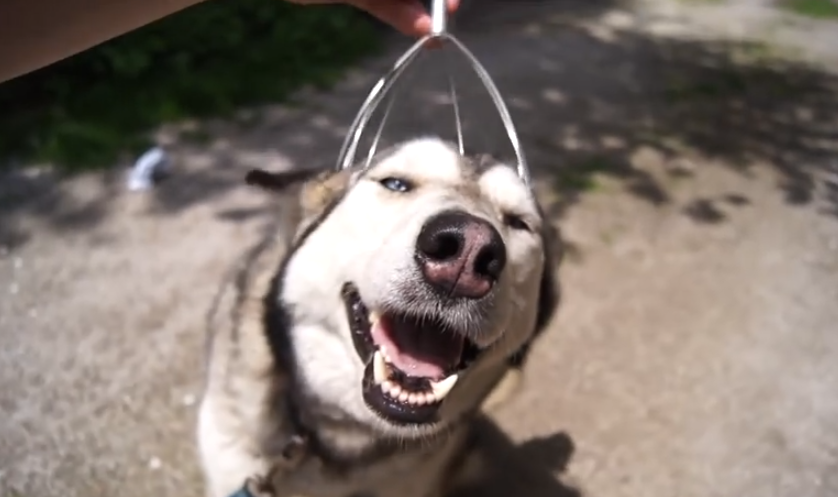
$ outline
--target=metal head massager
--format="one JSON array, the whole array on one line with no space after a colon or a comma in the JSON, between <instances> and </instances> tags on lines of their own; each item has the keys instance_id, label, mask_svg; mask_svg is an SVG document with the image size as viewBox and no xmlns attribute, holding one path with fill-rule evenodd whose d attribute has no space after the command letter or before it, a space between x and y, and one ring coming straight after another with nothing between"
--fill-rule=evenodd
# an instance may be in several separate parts
<instances>
[{"instance_id":1,"label":"metal head massager","mask_svg":"<svg viewBox=\"0 0 838 497\"><path fill-rule=\"evenodd\" d=\"M390 70L377 82L368 95L355 118L342 145L337 163L337 169L341 170L354 165L358 145L365 129L378 106L388 95L405 70L431 41L439 41L448 45L452 45L462 53L488 92L503 123L505 130L514 150L517 162L516 167L519 176L529 187L530 175L525 156L514 125L508 110L500 93L489 74L477 59L459 39L447 30L447 0L431 0L432 31L414 44L398 59ZM459 108L453 77L449 74L449 90L455 117L459 150L464 155L463 136ZM390 96L385 113L379 125L366 159L365 167L368 167L374 155L384 126L395 96Z\"/></svg>"}]
</instances>

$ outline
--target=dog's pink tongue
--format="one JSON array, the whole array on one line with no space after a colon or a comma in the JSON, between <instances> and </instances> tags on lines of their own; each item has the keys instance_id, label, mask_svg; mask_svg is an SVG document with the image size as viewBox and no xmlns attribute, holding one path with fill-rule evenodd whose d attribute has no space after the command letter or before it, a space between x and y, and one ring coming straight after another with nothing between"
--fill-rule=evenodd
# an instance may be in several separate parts
<instances>
[{"instance_id":1,"label":"dog's pink tongue","mask_svg":"<svg viewBox=\"0 0 838 497\"><path fill-rule=\"evenodd\" d=\"M410 376L431 378L437 380L443 378L447 370L457 365L462 354L463 344L463 339L448 331L432 327L427 327L403 320L383 317L373 326L371 332L373 340L377 345L385 347L391 363L404 373Z\"/></svg>"}]
</instances>

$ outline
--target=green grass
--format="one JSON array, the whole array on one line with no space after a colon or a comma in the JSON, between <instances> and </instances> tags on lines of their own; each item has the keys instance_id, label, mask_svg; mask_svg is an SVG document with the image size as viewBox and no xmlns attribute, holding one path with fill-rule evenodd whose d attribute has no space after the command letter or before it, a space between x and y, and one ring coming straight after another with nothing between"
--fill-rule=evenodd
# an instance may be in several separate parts
<instances>
[{"instance_id":1,"label":"green grass","mask_svg":"<svg viewBox=\"0 0 838 497\"><path fill-rule=\"evenodd\" d=\"M797 14L809 17L821 19L838 19L838 4L833 0L781 0L781 6L786 9Z\"/></svg>"},{"instance_id":2,"label":"green grass","mask_svg":"<svg viewBox=\"0 0 838 497\"><path fill-rule=\"evenodd\" d=\"M734 69L726 68L709 70L699 75L674 73L669 74L665 82L664 96L670 101L679 101L706 98L723 98L746 93L748 89L748 82L742 74Z\"/></svg>"},{"instance_id":3,"label":"green grass","mask_svg":"<svg viewBox=\"0 0 838 497\"><path fill-rule=\"evenodd\" d=\"M713 4L718 5L723 4L727 2L727 0L680 0L684 3L689 4Z\"/></svg>"},{"instance_id":4,"label":"green grass","mask_svg":"<svg viewBox=\"0 0 838 497\"><path fill-rule=\"evenodd\" d=\"M210 143L213 137L206 130L200 129L195 129L191 130L184 131L179 134L179 138L185 142L198 145L206 145Z\"/></svg>"},{"instance_id":5,"label":"green grass","mask_svg":"<svg viewBox=\"0 0 838 497\"><path fill-rule=\"evenodd\" d=\"M597 174L612 172L617 169L608 159L601 157L592 157L575 164L569 165L558 170L553 180L554 186L558 191L566 191L589 192L597 190L600 186L597 181Z\"/></svg>"},{"instance_id":6,"label":"green grass","mask_svg":"<svg viewBox=\"0 0 838 497\"><path fill-rule=\"evenodd\" d=\"M367 18L346 6L299 6L276 0L210 0L51 66L0 85L0 166L13 158L16 162L46 162L65 170L74 171L111 166L123 153L136 153L149 145L149 131L161 123L212 116L230 117L241 107L281 101L304 84L324 88L338 80L345 69L378 48L378 32ZM197 132L187 138L200 143L208 138Z\"/></svg>"},{"instance_id":7,"label":"green grass","mask_svg":"<svg viewBox=\"0 0 838 497\"><path fill-rule=\"evenodd\" d=\"M783 69L792 56L779 48L759 43L753 43L732 48L726 55L723 63L712 66L701 66L687 71L680 69L673 69L665 73L663 95L669 103L677 103L714 100L721 101L757 94L774 98L792 98L797 90L796 86Z\"/></svg>"}]
</instances>

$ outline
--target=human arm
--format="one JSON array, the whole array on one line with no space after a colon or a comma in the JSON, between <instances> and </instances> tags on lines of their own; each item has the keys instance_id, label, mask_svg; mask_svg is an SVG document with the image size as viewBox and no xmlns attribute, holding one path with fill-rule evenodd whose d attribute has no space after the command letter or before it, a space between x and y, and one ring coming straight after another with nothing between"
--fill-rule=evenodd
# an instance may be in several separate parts
<instances>
[{"instance_id":1,"label":"human arm","mask_svg":"<svg viewBox=\"0 0 838 497\"><path fill-rule=\"evenodd\" d=\"M101 43L199 3L199 0L0 0L0 83L68 57ZM430 28L430 18L418 0L288 0L294 3L303 4L347 3L367 11L405 34L419 36L426 34ZM448 0L450 10L455 10L460 0Z\"/></svg>"},{"instance_id":2,"label":"human arm","mask_svg":"<svg viewBox=\"0 0 838 497\"><path fill-rule=\"evenodd\" d=\"M75 54L115 37L138 28L197 3L202 0L1 0L0 8L0 82L13 78Z\"/></svg>"}]
</instances>

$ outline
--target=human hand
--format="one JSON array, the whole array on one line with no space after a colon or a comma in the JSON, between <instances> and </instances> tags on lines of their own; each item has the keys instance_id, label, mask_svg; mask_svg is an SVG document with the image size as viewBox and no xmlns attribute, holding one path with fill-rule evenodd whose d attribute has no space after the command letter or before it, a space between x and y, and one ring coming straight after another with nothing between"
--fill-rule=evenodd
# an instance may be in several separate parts
<instances>
[{"instance_id":1,"label":"human hand","mask_svg":"<svg viewBox=\"0 0 838 497\"><path fill-rule=\"evenodd\" d=\"M429 33L432 25L431 17L419 0L292 0L287 0L294 3L303 4L314 4L345 3L364 10L403 33L410 36L420 37ZM448 12L453 12L458 8L460 0L447 0Z\"/></svg>"}]
</instances>

